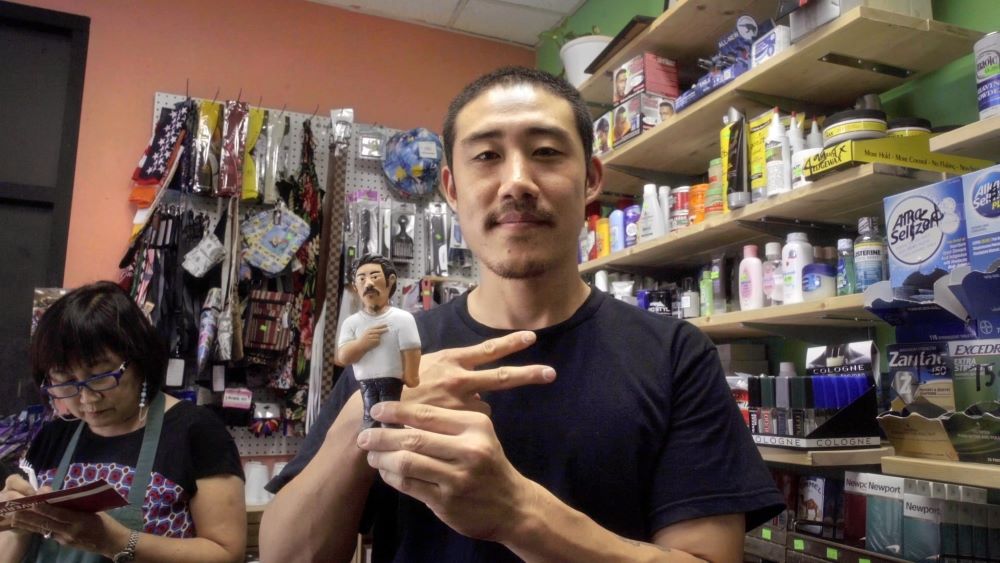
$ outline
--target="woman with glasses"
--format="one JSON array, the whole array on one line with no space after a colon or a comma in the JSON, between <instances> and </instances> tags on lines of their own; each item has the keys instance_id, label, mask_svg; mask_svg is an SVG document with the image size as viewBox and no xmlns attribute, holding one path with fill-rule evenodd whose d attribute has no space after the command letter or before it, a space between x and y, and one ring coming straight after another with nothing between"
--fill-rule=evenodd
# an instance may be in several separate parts
<instances>
[{"instance_id":1,"label":"woman with glasses","mask_svg":"<svg viewBox=\"0 0 1000 563\"><path fill-rule=\"evenodd\" d=\"M0 494L0 501L105 480L128 502L128 506L100 513L79 512L42 504L0 520L0 561L65 562L139 561L204 562L243 561L246 538L246 521L242 473L238 452L222 422L210 411L160 392L168 364L164 344L141 310L124 291L112 283L102 282L78 288L53 304L40 320L31 345L32 371L58 417L45 426L32 443L25 458L37 475L37 489L26 479L11 475Z\"/></svg>"}]
</instances>

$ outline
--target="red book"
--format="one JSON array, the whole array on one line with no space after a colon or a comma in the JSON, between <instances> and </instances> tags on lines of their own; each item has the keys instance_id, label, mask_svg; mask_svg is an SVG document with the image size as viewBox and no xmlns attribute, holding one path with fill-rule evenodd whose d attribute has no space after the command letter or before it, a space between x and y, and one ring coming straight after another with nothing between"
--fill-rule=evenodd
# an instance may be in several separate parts
<instances>
[{"instance_id":1,"label":"red book","mask_svg":"<svg viewBox=\"0 0 1000 563\"><path fill-rule=\"evenodd\" d=\"M81 486L0 502L0 517L31 508L40 503L45 503L65 509L93 513L100 512L128 505L127 501L106 481L101 479Z\"/></svg>"}]
</instances>

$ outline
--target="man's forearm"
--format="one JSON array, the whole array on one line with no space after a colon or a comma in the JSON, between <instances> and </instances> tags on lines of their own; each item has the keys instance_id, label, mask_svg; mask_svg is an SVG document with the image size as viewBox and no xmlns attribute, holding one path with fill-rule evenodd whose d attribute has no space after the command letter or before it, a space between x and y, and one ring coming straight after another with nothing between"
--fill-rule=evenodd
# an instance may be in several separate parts
<instances>
[{"instance_id":1,"label":"man's forearm","mask_svg":"<svg viewBox=\"0 0 1000 563\"><path fill-rule=\"evenodd\" d=\"M277 494L269 504L263 515L260 531L261 558L265 561L348 561L354 553L361 517L368 494L376 473L365 461L365 452L357 448L356 439L361 426L362 406L359 393L355 393L347 402L331 427L323 444L309 464Z\"/></svg>"},{"instance_id":2,"label":"man's forearm","mask_svg":"<svg viewBox=\"0 0 1000 563\"><path fill-rule=\"evenodd\" d=\"M335 354L335 362L338 366L345 367L359 361L368 350L364 345L361 339L357 339L340 345Z\"/></svg>"},{"instance_id":3,"label":"man's forearm","mask_svg":"<svg viewBox=\"0 0 1000 563\"><path fill-rule=\"evenodd\" d=\"M530 483L534 488L530 505L514 532L502 543L527 562L557 562L594 561L632 563L639 562L698 562L704 560L685 552L622 537L600 526L584 514L566 505L537 483Z\"/></svg>"}]
</instances>

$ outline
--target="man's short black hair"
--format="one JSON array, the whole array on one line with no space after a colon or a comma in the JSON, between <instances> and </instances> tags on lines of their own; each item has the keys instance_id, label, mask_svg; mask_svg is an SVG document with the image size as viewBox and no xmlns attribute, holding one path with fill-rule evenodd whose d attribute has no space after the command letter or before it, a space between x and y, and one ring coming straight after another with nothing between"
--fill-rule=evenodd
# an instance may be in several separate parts
<instances>
[{"instance_id":1,"label":"man's short black hair","mask_svg":"<svg viewBox=\"0 0 1000 563\"><path fill-rule=\"evenodd\" d=\"M623 75L627 75L627 71L628 72L626 68L620 68L615 74L615 78L617 79L618 77Z\"/></svg>"},{"instance_id":2,"label":"man's short black hair","mask_svg":"<svg viewBox=\"0 0 1000 563\"><path fill-rule=\"evenodd\" d=\"M595 128L597 131L604 132L609 132L609 123L607 119L602 117L598 122Z\"/></svg>"},{"instance_id":3,"label":"man's short black hair","mask_svg":"<svg viewBox=\"0 0 1000 563\"><path fill-rule=\"evenodd\" d=\"M376 254L366 254L357 260L351 272L351 280L353 285L355 277L361 266L368 264L376 264L381 267L383 275L388 283L390 276L394 278L390 287L388 296L391 298L395 292L398 280L398 275L394 265L391 261L380 255Z\"/></svg>"},{"instance_id":4,"label":"man's short black hair","mask_svg":"<svg viewBox=\"0 0 1000 563\"><path fill-rule=\"evenodd\" d=\"M527 84L540 87L552 94L565 100L570 106L574 116L575 124L583 145L585 160L588 166L592 155L593 134L591 117L588 109L577 89L564 79L540 70L517 66L510 66L498 69L478 78L463 89L449 106L444 125L444 148L447 161L451 166L455 139L455 127L458 113L467 105L485 91L497 86L508 86Z\"/></svg>"},{"instance_id":5,"label":"man's short black hair","mask_svg":"<svg viewBox=\"0 0 1000 563\"><path fill-rule=\"evenodd\" d=\"M147 384L147 400L155 396L162 386L167 366L166 344L143 312L129 295L118 285L106 281L86 285L71 291L51 305L41 317L31 343L30 354L33 374L37 383L43 383L50 370L66 370L79 367L87 368L107 359L103 355L110 353L117 355L134 367L135 371Z\"/></svg>"}]
</instances>

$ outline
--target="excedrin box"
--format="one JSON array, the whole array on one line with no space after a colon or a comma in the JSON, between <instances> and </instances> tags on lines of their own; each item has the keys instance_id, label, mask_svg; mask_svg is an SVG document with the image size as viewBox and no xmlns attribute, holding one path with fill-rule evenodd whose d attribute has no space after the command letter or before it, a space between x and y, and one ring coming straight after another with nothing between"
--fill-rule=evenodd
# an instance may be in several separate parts
<instances>
[{"instance_id":1,"label":"excedrin box","mask_svg":"<svg viewBox=\"0 0 1000 563\"><path fill-rule=\"evenodd\" d=\"M974 270L987 272L1000 266L1000 164L977 172L967 174L962 177L968 238L968 246L969 262Z\"/></svg>"},{"instance_id":2,"label":"excedrin box","mask_svg":"<svg viewBox=\"0 0 1000 563\"><path fill-rule=\"evenodd\" d=\"M955 411L960 412L977 403L988 403L992 401L1000 401L1000 381L996 381L1000 374L1000 338L991 340L971 340L948 342L954 388Z\"/></svg>"},{"instance_id":3,"label":"excedrin box","mask_svg":"<svg viewBox=\"0 0 1000 563\"><path fill-rule=\"evenodd\" d=\"M965 210L963 203L962 178L953 178L884 198L890 282L897 297L909 297L932 294L934 281L954 269L969 263L966 235Z\"/></svg>"},{"instance_id":4,"label":"excedrin box","mask_svg":"<svg viewBox=\"0 0 1000 563\"><path fill-rule=\"evenodd\" d=\"M675 61L646 52L632 58L616 69L613 75L613 104L617 104L638 93L649 93L671 98L676 98L680 94L677 77L677 69Z\"/></svg>"}]
</instances>

